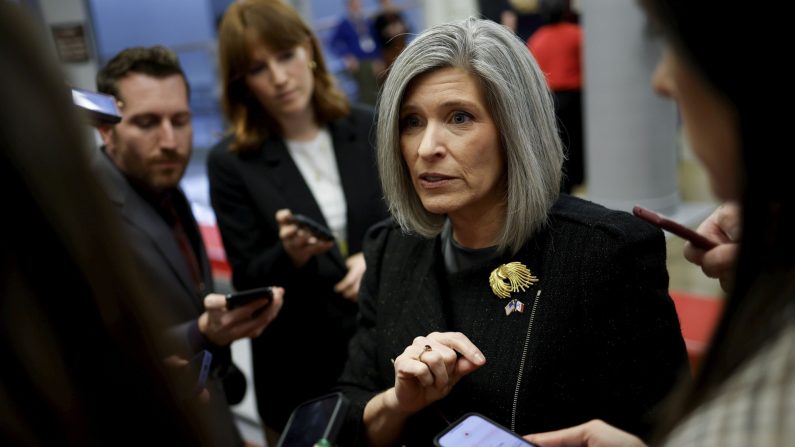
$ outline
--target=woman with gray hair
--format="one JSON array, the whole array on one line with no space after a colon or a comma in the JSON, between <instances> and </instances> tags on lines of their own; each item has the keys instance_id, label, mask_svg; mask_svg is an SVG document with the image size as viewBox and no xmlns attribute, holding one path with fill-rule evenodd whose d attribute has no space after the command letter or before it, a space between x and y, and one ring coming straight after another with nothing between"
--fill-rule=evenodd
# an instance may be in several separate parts
<instances>
[{"instance_id":1,"label":"woman with gray hair","mask_svg":"<svg viewBox=\"0 0 795 447\"><path fill-rule=\"evenodd\" d=\"M394 220L371 229L365 251L368 267L360 293L359 329L350 346L350 356L341 380L342 388L355 405L351 417L360 422L359 443L374 445L426 445L451 421L468 412L478 412L521 433L550 429L597 417L643 436L648 412L670 390L687 358L675 310L667 292L664 238L659 230L628 215L559 193L563 154L556 129L552 100L541 71L520 40L504 28L489 21L470 19L462 22L437 26L423 33L398 57L384 85L379 106L378 165L385 196Z\"/></svg>"}]
</instances>

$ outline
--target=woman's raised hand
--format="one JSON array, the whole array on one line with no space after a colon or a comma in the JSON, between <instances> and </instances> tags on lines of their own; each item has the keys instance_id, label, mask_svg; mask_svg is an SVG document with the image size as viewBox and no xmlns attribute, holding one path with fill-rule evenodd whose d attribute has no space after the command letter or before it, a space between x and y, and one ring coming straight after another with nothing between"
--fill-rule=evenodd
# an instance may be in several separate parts
<instances>
[{"instance_id":1,"label":"woman's raised hand","mask_svg":"<svg viewBox=\"0 0 795 447\"><path fill-rule=\"evenodd\" d=\"M286 252L291 259L295 268L302 268L314 255L327 251L333 247L335 241L324 241L320 240L307 231L292 222L292 212L288 209L281 209L276 212L275 218L279 226L279 236Z\"/></svg>"},{"instance_id":2,"label":"woman's raised hand","mask_svg":"<svg viewBox=\"0 0 795 447\"><path fill-rule=\"evenodd\" d=\"M464 334L456 332L435 332L423 337L417 337L394 362L396 376L394 392L397 403L401 410L407 413L413 413L446 396L461 378L485 364L486 360L483 354Z\"/></svg>"}]
</instances>

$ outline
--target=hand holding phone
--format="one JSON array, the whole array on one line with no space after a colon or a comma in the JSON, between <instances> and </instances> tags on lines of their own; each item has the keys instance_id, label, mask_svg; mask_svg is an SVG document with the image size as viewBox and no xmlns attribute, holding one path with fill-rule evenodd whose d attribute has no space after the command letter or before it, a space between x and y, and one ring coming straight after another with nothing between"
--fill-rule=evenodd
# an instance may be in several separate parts
<instances>
[{"instance_id":1,"label":"hand holding phone","mask_svg":"<svg viewBox=\"0 0 795 447\"><path fill-rule=\"evenodd\" d=\"M484 416L476 413L468 413L452 424L435 438L434 443L437 447L540 447L523 439L523 438Z\"/></svg>"},{"instance_id":2,"label":"hand holding phone","mask_svg":"<svg viewBox=\"0 0 795 447\"><path fill-rule=\"evenodd\" d=\"M263 308L267 306L271 303L273 296L273 292L271 287L262 287L260 288L250 289L248 290L230 293L225 296L227 309L230 310L260 299L267 299L264 303L262 307Z\"/></svg>"},{"instance_id":3,"label":"hand holding phone","mask_svg":"<svg viewBox=\"0 0 795 447\"><path fill-rule=\"evenodd\" d=\"M313 236L322 241L332 241L335 239L331 231L325 226L302 214L294 214L292 217L291 222L300 228L310 232Z\"/></svg>"},{"instance_id":4,"label":"hand holding phone","mask_svg":"<svg viewBox=\"0 0 795 447\"><path fill-rule=\"evenodd\" d=\"M708 250L717 246L717 244L691 229L651 211L636 205L633 209L634 215L660 228L670 232L688 241L696 247L701 249Z\"/></svg>"}]
</instances>

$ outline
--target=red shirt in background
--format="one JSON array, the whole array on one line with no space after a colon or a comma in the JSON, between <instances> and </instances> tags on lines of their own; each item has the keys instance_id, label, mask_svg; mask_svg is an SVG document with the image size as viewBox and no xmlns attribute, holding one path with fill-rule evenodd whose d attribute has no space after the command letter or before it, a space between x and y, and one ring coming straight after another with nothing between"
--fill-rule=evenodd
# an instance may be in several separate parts
<instances>
[{"instance_id":1,"label":"red shirt in background","mask_svg":"<svg viewBox=\"0 0 795 447\"><path fill-rule=\"evenodd\" d=\"M582 40L582 32L579 25L566 22L561 22L540 27L528 40L527 45L539 64L541 69L545 73L549 86L553 91L570 90L581 90L582 84L581 54Z\"/></svg>"}]
</instances>

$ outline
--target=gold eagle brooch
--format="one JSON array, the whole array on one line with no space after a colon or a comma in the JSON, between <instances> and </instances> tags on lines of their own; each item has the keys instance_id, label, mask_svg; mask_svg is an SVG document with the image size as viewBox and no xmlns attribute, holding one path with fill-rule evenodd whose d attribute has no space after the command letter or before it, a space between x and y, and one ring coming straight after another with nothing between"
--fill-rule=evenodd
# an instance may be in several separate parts
<instances>
[{"instance_id":1,"label":"gold eagle brooch","mask_svg":"<svg viewBox=\"0 0 795 447\"><path fill-rule=\"evenodd\" d=\"M531 285L539 281L537 277L532 275L530 271L525 265L520 262L511 262L506 264L501 265L492 271L489 277L489 284L494 294L501 299L509 298L512 292L524 291Z\"/></svg>"}]
</instances>

